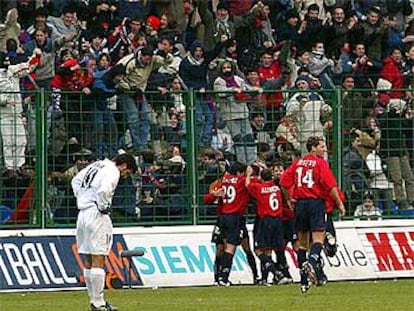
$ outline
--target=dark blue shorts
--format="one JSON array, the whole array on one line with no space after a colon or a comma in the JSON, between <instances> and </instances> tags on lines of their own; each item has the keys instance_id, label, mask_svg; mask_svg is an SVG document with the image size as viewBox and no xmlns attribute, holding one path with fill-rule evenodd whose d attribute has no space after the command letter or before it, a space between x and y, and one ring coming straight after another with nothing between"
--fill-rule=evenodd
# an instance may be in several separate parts
<instances>
[{"instance_id":1,"label":"dark blue shorts","mask_svg":"<svg viewBox=\"0 0 414 311\"><path fill-rule=\"evenodd\" d=\"M223 238L219 225L219 221L218 219L213 229L211 240L212 243L219 244L224 244Z\"/></svg>"},{"instance_id":2,"label":"dark blue shorts","mask_svg":"<svg viewBox=\"0 0 414 311\"><path fill-rule=\"evenodd\" d=\"M289 242L293 243L296 239L297 241L296 224L296 216L295 218L291 218L282 222L283 226L284 238L285 242Z\"/></svg>"},{"instance_id":3,"label":"dark blue shorts","mask_svg":"<svg viewBox=\"0 0 414 311\"><path fill-rule=\"evenodd\" d=\"M325 201L321 199L301 199L297 201L296 208L296 228L298 232L309 232L324 231L326 222L325 209Z\"/></svg>"},{"instance_id":4,"label":"dark blue shorts","mask_svg":"<svg viewBox=\"0 0 414 311\"><path fill-rule=\"evenodd\" d=\"M256 249L276 249L274 250L280 249L284 249L283 228L282 220L278 217L264 216L266 217L260 218L257 222L257 227L255 237L254 245Z\"/></svg>"},{"instance_id":5,"label":"dark blue shorts","mask_svg":"<svg viewBox=\"0 0 414 311\"><path fill-rule=\"evenodd\" d=\"M221 215L219 218L219 227L222 235L226 242L235 245L240 245L241 240L247 235L248 236L245 219L244 215L236 214L229 214L225 215Z\"/></svg>"},{"instance_id":6,"label":"dark blue shorts","mask_svg":"<svg viewBox=\"0 0 414 311\"><path fill-rule=\"evenodd\" d=\"M242 239L249 238L249 234L247 228L246 222L246 218L247 217L243 216L242 225L241 224L242 235Z\"/></svg>"}]
</instances>

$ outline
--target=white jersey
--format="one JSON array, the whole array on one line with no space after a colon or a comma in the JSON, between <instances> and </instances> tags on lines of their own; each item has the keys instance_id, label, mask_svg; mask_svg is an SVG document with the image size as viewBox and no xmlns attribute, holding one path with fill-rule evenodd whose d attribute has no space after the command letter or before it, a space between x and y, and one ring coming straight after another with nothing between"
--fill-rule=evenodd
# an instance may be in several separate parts
<instances>
[{"instance_id":1,"label":"white jersey","mask_svg":"<svg viewBox=\"0 0 414 311\"><path fill-rule=\"evenodd\" d=\"M77 201L77 207L81 210L87 209L93 207L97 207L100 212L108 212L112 203L112 199L120 177L120 172L113 161L107 159L95 162L82 169L72 180L72 188Z\"/></svg>"}]
</instances>

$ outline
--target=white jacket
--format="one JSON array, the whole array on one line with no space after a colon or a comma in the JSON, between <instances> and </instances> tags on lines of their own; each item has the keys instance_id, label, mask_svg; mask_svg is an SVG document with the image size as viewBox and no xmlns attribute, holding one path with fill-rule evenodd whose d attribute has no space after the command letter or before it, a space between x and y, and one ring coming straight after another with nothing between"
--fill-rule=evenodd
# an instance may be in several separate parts
<instances>
[{"instance_id":1,"label":"white jacket","mask_svg":"<svg viewBox=\"0 0 414 311\"><path fill-rule=\"evenodd\" d=\"M16 73L18 72L20 63L17 65L11 65L6 69L0 69L0 106L1 112L11 113L13 112L18 113L22 113L22 101L20 91L19 81L19 77Z\"/></svg>"},{"instance_id":2,"label":"white jacket","mask_svg":"<svg viewBox=\"0 0 414 311\"><path fill-rule=\"evenodd\" d=\"M367 156L365 160L370 172L370 187L374 189L392 189L394 185L390 182L389 182L383 170L382 165L382 161L379 155L377 154L375 150L372 150Z\"/></svg>"}]
</instances>

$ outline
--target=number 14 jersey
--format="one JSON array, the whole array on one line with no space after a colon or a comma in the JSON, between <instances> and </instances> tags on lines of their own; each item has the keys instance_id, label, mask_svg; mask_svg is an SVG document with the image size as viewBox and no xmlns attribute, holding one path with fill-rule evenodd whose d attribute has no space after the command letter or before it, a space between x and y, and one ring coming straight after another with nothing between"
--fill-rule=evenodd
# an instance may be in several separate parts
<instances>
[{"instance_id":1,"label":"number 14 jersey","mask_svg":"<svg viewBox=\"0 0 414 311\"><path fill-rule=\"evenodd\" d=\"M337 186L336 179L328 165L327 161L325 159L309 154L291 164L281 177L280 185L287 189L292 189L292 199L324 199L326 195L332 188Z\"/></svg>"}]
</instances>

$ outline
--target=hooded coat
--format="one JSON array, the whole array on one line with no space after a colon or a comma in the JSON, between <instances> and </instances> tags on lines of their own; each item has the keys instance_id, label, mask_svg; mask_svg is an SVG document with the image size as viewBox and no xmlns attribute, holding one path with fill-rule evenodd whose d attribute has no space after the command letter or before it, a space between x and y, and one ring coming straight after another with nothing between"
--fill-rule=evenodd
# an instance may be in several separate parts
<instances>
[{"instance_id":1,"label":"hooded coat","mask_svg":"<svg viewBox=\"0 0 414 311\"><path fill-rule=\"evenodd\" d=\"M196 90L200 90L202 88L207 88L207 73L209 60L205 58L205 53L203 59L197 62L194 58L194 53L195 49L199 47L205 52L204 46L201 41L195 40L191 45L189 50L189 54L181 61L179 68L179 74L181 78L185 84L188 88L192 88Z\"/></svg>"}]
</instances>

